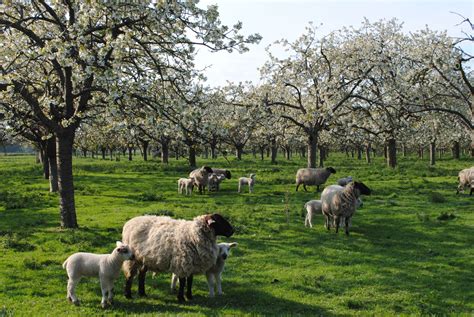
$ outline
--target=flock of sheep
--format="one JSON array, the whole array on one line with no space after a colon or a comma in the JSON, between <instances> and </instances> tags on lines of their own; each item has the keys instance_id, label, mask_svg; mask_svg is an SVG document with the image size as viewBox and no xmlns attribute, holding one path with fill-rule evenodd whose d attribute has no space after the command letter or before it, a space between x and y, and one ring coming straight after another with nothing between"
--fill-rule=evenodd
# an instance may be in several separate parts
<instances>
[{"instance_id":1,"label":"flock of sheep","mask_svg":"<svg viewBox=\"0 0 474 317\"><path fill-rule=\"evenodd\" d=\"M234 232L232 225L219 214L209 214L196 217L192 220L179 220L164 216L153 216L149 215L134 217L124 224L122 235L122 242L118 241L115 249L109 254L76 253L67 258L63 265L68 274L67 299L78 306L79 300L75 293L75 287L81 278L91 276L99 277L102 293L101 304L104 308L112 304L114 283L122 269L126 277L125 296L130 299L132 295L131 289L134 276L138 274L138 295L145 296L145 278L148 270L154 273L165 272L171 273L171 291L175 290L176 284L179 279L178 300L181 302L192 299L192 284L194 274L206 274L210 297L214 297L216 283L218 295L222 295L221 275L231 248L235 247L238 243L217 243L217 236L231 237ZM358 207L362 205L361 195L371 195L371 189L349 176L338 180L338 184L328 186L323 190L320 200L312 200L305 203L306 214L305 225L312 227L313 214L322 213L325 218L325 226L329 231L332 226L338 232L340 226L345 226L345 232L348 236L352 217ZM201 194L208 186L208 190L218 190L220 182L231 177L231 171L204 166L191 172L188 178L178 179L178 191L190 194L196 185ZM337 173L333 167L326 168L303 168L298 170L296 176L296 192L301 184L306 192L306 186L319 186L324 184L331 174ZM470 187L470 196L474 189L474 166L459 172L457 193L464 191L465 187ZM249 186L249 192L253 192L255 181L255 173L248 177L240 177L238 191L244 186Z\"/></svg>"}]
</instances>

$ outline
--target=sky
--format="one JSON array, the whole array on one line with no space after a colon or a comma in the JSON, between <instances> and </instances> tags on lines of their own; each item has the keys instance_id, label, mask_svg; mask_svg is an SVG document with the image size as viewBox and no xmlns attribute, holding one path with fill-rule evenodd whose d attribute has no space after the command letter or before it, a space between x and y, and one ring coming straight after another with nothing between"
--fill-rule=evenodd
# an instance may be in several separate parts
<instances>
[{"instance_id":1,"label":"sky","mask_svg":"<svg viewBox=\"0 0 474 317\"><path fill-rule=\"evenodd\" d=\"M204 8L212 4L218 4L221 21L225 24L230 26L241 20L243 24L242 34L247 35L255 33L259 33L263 38L259 45L254 44L249 46L250 51L242 54L222 52L212 53L203 48L200 49L196 61L197 67L201 68L208 67L205 71L208 86L224 86L229 81L237 83L247 81L258 83L260 79L258 68L262 66L268 58L264 48L278 39L286 38L291 42L297 39L311 20L316 25L323 25L319 28L321 36L325 35L344 26L360 26L364 17L373 22L383 19L389 20L395 18L404 23L404 31L408 32L422 29L426 26L434 30L447 30L449 36L462 37L462 31L472 33L466 23L459 25L463 18L452 12L460 14L474 22L474 1L467 0L321 0L200 0L199 6ZM472 44L467 50L474 51Z\"/></svg>"}]
</instances>

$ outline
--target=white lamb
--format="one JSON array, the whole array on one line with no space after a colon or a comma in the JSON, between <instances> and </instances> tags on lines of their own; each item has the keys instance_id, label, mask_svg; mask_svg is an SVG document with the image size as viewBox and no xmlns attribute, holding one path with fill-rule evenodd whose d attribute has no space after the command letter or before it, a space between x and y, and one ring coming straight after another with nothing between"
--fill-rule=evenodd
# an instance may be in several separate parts
<instances>
[{"instance_id":1,"label":"white lamb","mask_svg":"<svg viewBox=\"0 0 474 317\"><path fill-rule=\"evenodd\" d=\"M241 190L242 186L248 185L249 187L249 193L252 193L255 182L256 175L254 174L250 174L250 177L243 177L239 178L238 191L238 193L241 193Z\"/></svg>"},{"instance_id":2,"label":"white lamb","mask_svg":"<svg viewBox=\"0 0 474 317\"><path fill-rule=\"evenodd\" d=\"M104 309L108 304L112 304L113 296L113 291L114 281L118 278L123 262L133 258L133 254L128 245L117 240L116 247L111 254L96 254L79 252L68 257L62 266L67 272L69 278L67 288L67 299L76 305L79 305L79 300L75 293L75 288L82 277L87 277L98 276L100 280L102 295L101 305Z\"/></svg>"},{"instance_id":3,"label":"white lamb","mask_svg":"<svg viewBox=\"0 0 474 317\"><path fill-rule=\"evenodd\" d=\"M218 243L219 252L216 264L209 269L206 273L207 280L209 289L209 297L215 297L214 286L216 283L218 296L223 294L221 284L222 278L222 274L224 270L225 261L228 257L230 253L230 249L239 245L235 242L231 243ZM176 289L176 284L178 280L178 276L172 273L171 284L171 290L173 293Z\"/></svg>"},{"instance_id":4,"label":"white lamb","mask_svg":"<svg viewBox=\"0 0 474 317\"><path fill-rule=\"evenodd\" d=\"M182 194L184 189L186 195L190 195L192 194L195 183L195 178L193 177L189 177L191 178L180 178L178 181L178 193Z\"/></svg>"}]
</instances>

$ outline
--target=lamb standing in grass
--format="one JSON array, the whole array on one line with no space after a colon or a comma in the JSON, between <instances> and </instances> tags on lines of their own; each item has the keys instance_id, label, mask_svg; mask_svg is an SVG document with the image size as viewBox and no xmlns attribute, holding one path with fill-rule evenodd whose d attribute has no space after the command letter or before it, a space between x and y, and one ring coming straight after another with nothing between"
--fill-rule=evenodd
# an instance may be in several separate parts
<instances>
[{"instance_id":1,"label":"lamb standing in grass","mask_svg":"<svg viewBox=\"0 0 474 317\"><path fill-rule=\"evenodd\" d=\"M190 177L192 178L180 178L178 181L178 193L182 194L184 189L186 195L190 195L192 194L195 183L195 181L194 177Z\"/></svg>"},{"instance_id":2,"label":"lamb standing in grass","mask_svg":"<svg viewBox=\"0 0 474 317\"><path fill-rule=\"evenodd\" d=\"M319 186L325 183L328 178L329 178L331 174L336 173L335 169L331 167L325 168L303 168L298 170L296 174L296 190L297 192L299 187L302 183L305 191L307 191L306 185L313 185L317 186L317 191L319 191Z\"/></svg>"},{"instance_id":3,"label":"lamb standing in grass","mask_svg":"<svg viewBox=\"0 0 474 317\"><path fill-rule=\"evenodd\" d=\"M239 178L238 191L238 193L241 193L242 186L248 185L249 187L249 193L252 193L255 182L256 175L254 174L250 174L250 177L243 177Z\"/></svg>"},{"instance_id":4,"label":"lamb standing in grass","mask_svg":"<svg viewBox=\"0 0 474 317\"><path fill-rule=\"evenodd\" d=\"M119 276L121 267L124 261L129 260L133 258L133 254L129 247L121 242L117 240L116 247L111 254L76 253L67 258L62 266L67 272L69 278L67 288L67 299L76 305L79 305L79 300L75 293L75 288L82 277L87 277L98 276L100 280L102 295L101 305L104 309L108 304L112 304L113 296L113 288L114 282Z\"/></svg>"},{"instance_id":5,"label":"lamb standing in grass","mask_svg":"<svg viewBox=\"0 0 474 317\"><path fill-rule=\"evenodd\" d=\"M361 195L371 195L371 190L361 182L352 182L344 187L336 185L332 185L325 188L321 195L322 207L322 211L325 217L325 225L328 230L330 230L330 220L333 220L336 230L336 234L338 231L341 217L344 217L345 221L345 229L346 235L349 235L349 226L350 220L356 210L357 198Z\"/></svg>"},{"instance_id":6,"label":"lamb standing in grass","mask_svg":"<svg viewBox=\"0 0 474 317\"><path fill-rule=\"evenodd\" d=\"M202 274L208 271L216 262L218 254L216 239L217 235L231 236L234 231L231 225L219 214L197 216L193 221L181 220L176 220L169 217L159 216L141 216L133 218L124 225L122 235L123 241L129 244L135 255L135 261L124 261L123 268L126 277L125 296L131 299L131 288L134 276L139 270L139 295L145 296L145 279L147 270L155 272L169 272L177 275L180 282L178 301L184 301L184 288L187 284L186 298L192 299L192 286L193 274Z\"/></svg>"},{"instance_id":7,"label":"lamb standing in grass","mask_svg":"<svg viewBox=\"0 0 474 317\"><path fill-rule=\"evenodd\" d=\"M458 179L459 183L456 194L459 194L459 192L463 192L465 187L470 187L470 194L471 196L474 190L474 165L473 167L460 171L458 175Z\"/></svg>"},{"instance_id":8,"label":"lamb standing in grass","mask_svg":"<svg viewBox=\"0 0 474 317\"><path fill-rule=\"evenodd\" d=\"M218 295L223 295L221 283L222 279L222 275L224 268L225 262L230 253L230 249L239 245L235 242L232 243L218 243L219 250L219 254L216 262L206 273L208 283L209 291L209 297L214 297L214 283L217 287L217 291ZM171 291L174 292L176 288L176 284L178 279L177 275L173 274L171 280Z\"/></svg>"},{"instance_id":9,"label":"lamb standing in grass","mask_svg":"<svg viewBox=\"0 0 474 317\"><path fill-rule=\"evenodd\" d=\"M197 185L199 190L199 193L202 194L205 190L208 185L208 180L209 176L212 172L212 168L205 166L201 167L201 168L193 170L189 175L189 177L194 178L195 181L195 185Z\"/></svg>"}]
</instances>

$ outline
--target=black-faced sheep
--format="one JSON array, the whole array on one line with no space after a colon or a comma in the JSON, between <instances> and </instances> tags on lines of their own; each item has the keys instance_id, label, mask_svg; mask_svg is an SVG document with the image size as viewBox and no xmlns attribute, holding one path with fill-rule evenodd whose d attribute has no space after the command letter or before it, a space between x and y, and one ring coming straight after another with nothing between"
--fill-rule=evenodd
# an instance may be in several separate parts
<instances>
[{"instance_id":1,"label":"black-faced sheep","mask_svg":"<svg viewBox=\"0 0 474 317\"><path fill-rule=\"evenodd\" d=\"M224 175L226 179L231 179L231 173L230 171L226 169L212 168L212 173L219 175Z\"/></svg>"},{"instance_id":2,"label":"black-faced sheep","mask_svg":"<svg viewBox=\"0 0 474 317\"><path fill-rule=\"evenodd\" d=\"M330 220L333 220L337 233L338 231L341 217L344 217L345 221L345 231L348 236L349 234L349 226L350 220L356 209L357 203L357 199L361 195L370 195L371 191L367 186L360 182L350 182L347 186L343 187L336 185L332 185L325 188L321 195L322 211L325 217L325 225L328 230L331 228Z\"/></svg>"},{"instance_id":3,"label":"black-faced sheep","mask_svg":"<svg viewBox=\"0 0 474 317\"><path fill-rule=\"evenodd\" d=\"M459 192L463 192L465 188L466 187L470 187L470 194L471 196L474 190L474 165L473 167L460 171L458 175L458 179L459 183L456 194L459 194Z\"/></svg>"},{"instance_id":4,"label":"black-faced sheep","mask_svg":"<svg viewBox=\"0 0 474 317\"><path fill-rule=\"evenodd\" d=\"M205 190L208 184L208 180L209 176L212 172L212 168L205 166L201 167L201 168L193 170L189 175L190 178L194 178L195 182L195 185L197 185L199 190L199 193L202 194Z\"/></svg>"},{"instance_id":5,"label":"black-faced sheep","mask_svg":"<svg viewBox=\"0 0 474 317\"><path fill-rule=\"evenodd\" d=\"M124 262L123 269L126 277L125 296L131 299L131 287L134 275L139 271L139 286L138 291L139 295L145 295L145 278L147 270L155 272L169 272L177 275L180 282L178 301L184 301L184 288L187 284L186 298L192 299L192 284L193 274L202 274L206 272L217 262L218 248L215 237L221 235L229 237L235 232L232 226L219 214L209 214L196 217L193 221L177 220L162 216L141 216L133 218L124 225L122 235L123 239L131 248L135 256L135 260Z\"/></svg>"},{"instance_id":6,"label":"black-faced sheep","mask_svg":"<svg viewBox=\"0 0 474 317\"><path fill-rule=\"evenodd\" d=\"M335 169L331 167L325 168L303 168L298 170L296 174L296 190L297 192L299 187L302 183L305 191L307 191L306 186L313 185L317 186L317 191L319 191L319 186L325 183L328 178L329 178L331 174L336 173Z\"/></svg>"},{"instance_id":7,"label":"black-faced sheep","mask_svg":"<svg viewBox=\"0 0 474 317\"><path fill-rule=\"evenodd\" d=\"M76 305L79 305L79 300L74 292L77 285L82 277L99 277L102 294L101 306L104 308L113 301L113 290L114 282L118 277L120 273L120 269L124 261L134 258L129 246L117 240L116 247L111 254L98 254L78 252L68 257L62 266L67 272L68 277L67 294L67 299Z\"/></svg>"}]
</instances>

